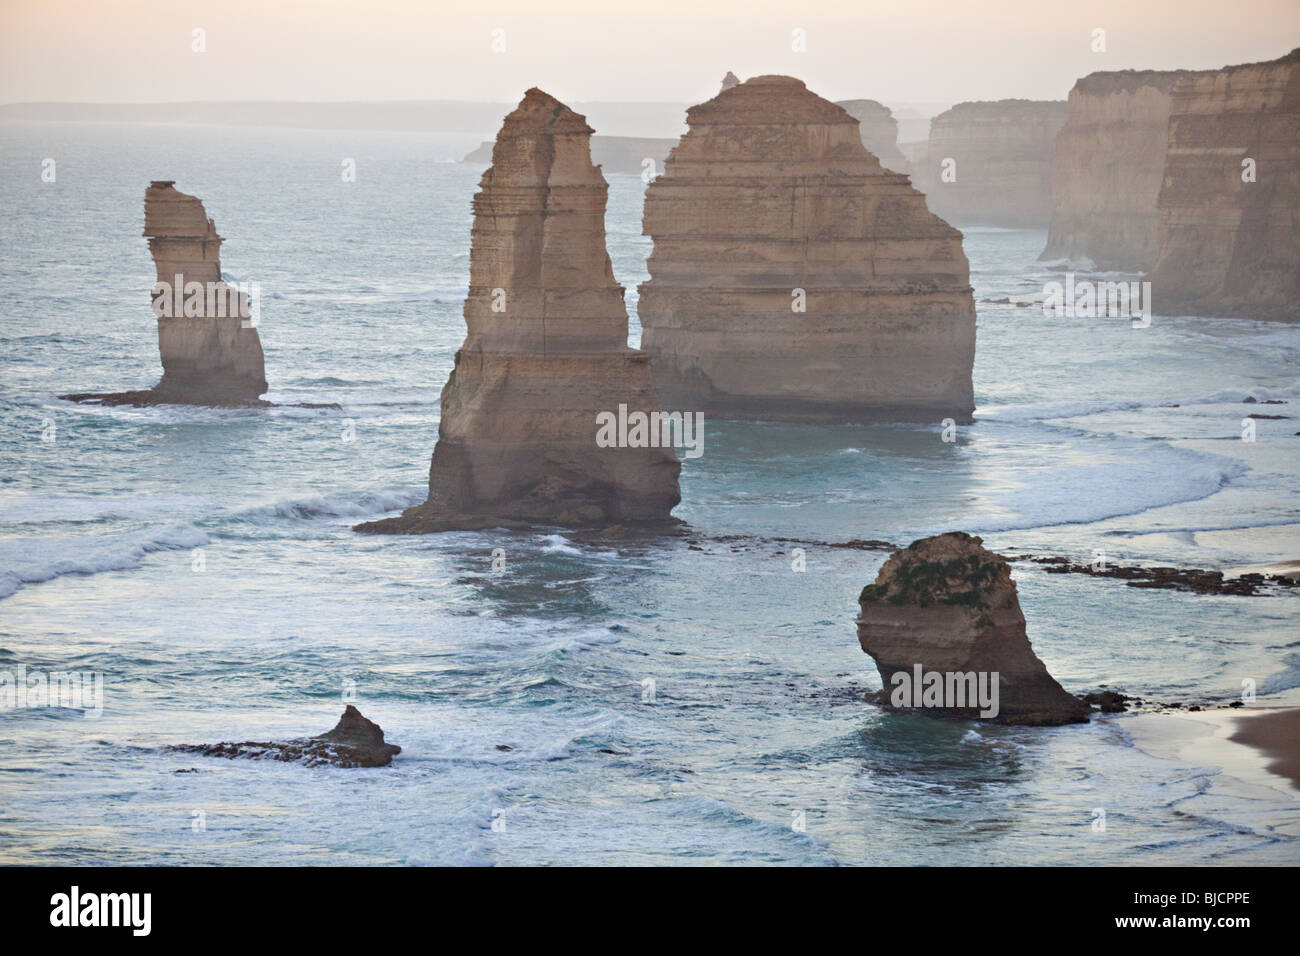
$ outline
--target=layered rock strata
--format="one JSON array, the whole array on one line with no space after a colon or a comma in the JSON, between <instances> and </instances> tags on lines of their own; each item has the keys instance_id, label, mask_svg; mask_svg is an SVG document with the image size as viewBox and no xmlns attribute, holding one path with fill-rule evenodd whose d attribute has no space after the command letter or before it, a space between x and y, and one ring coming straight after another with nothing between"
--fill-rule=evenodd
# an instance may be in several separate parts
<instances>
[{"instance_id":1,"label":"layered rock strata","mask_svg":"<svg viewBox=\"0 0 1300 956\"><path fill-rule=\"evenodd\" d=\"M635 137L601 136L591 136L591 159L605 173L628 173L643 174L648 168L652 176L662 170L665 159L677 140ZM486 142L462 159L463 163L491 163L495 143Z\"/></svg>"},{"instance_id":2,"label":"layered rock strata","mask_svg":"<svg viewBox=\"0 0 1300 956\"><path fill-rule=\"evenodd\" d=\"M1125 71L1096 72L1078 80L1069 95L1066 122L1057 138L1052 163L1052 206L1048 239L1040 260L1090 261L1099 269L1139 272L1151 268L1158 250L1158 199L1163 179L1174 84L1182 77L1195 75L1185 71Z\"/></svg>"},{"instance_id":3,"label":"layered rock strata","mask_svg":"<svg viewBox=\"0 0 1300 956\"><path fill-rule=\"evenodd\" d=\"M222 239L198 198L177 191L172 181L153 181L145 193L145 232L156 269L157 281L152 292L163 377L152 389L119 393L66 395L67 399L117 405L188 404L220 406L267 405L259 396L267 390L263 355L252 301L246 291L223 282L219 253Z\"/></svg>"},{"instance_id":4,"label":"layered rock strata","mask_svg":"<svg viewBox=\"0 0 1300 956\"><path fill-rule=\"evenodd\" d=\"M868 99L837 101L836 105L844 109L859 122L860 135L864 146L891 172L908 173L911 167L898 146L898 124L889 108L876 101Z\"/></svg>"},{"instance_id":5,"label":"layered rock strata","mask_svg":"<svg viewBox=\"0 0 1300 956\"><path fill-rule=\"evenodd\" d=\"M1153 302L1161 313L1300 320L1300 51L1277 60L1182 76L1173 88L1167 151L1157 205L1157 254L1150 276Z\"/></svg>"},{"instance_id":6,"label":"layered rock strata","mask_svg":"<svg viewBox=\"0 0 1300 956\"><path fill-rule=\"evenodd\" d=\"M857 627L861 648L874 659L884 685L880 697L883 707L936 716L981 717L1002 723L1051 725L1087 721L1090 707L1064 690L1033 652L1008 562L1000 556L984 549L980 538L955 532L919 540L894 554L883 564L874 584L862 589ZM991 691L997 684L992 708L972 698L971 689L986 687Z\"/></svg>"},{"instance_id":7,"label":"layered rock strata","mask_svg":"<svg viewBox=\"0 0 1300 956\"><path fill-rule=\"evenodd\" d=\"M925 194L931 210L956 225L988 225L1012 228L1042 228L1048 224L1051 212L1052 164L1055 140L1066 120L1066 102L1011 99L998 101L960 103L931 120L925 162L916 168L914 180Z\"/></svg>"},{"instance_id":8,"label":"layered rock strata","mask_svg":"<svg viewBox=\"0 0 1300 956\"><path fill-rule=\"evenodd\" d=\"M167 748L172 752L191 753L213 757L263 759L298 762L307 766L378 767L390 765L395 755L401 752L401 747L386 742L381 726L364 717L355 706L349 704L335 727L329 732L313 737L277 742L226 742L214 744L178 745Z\"/></svg>"},{"instance_id":9,"label":"layered rock strata","mask_svg":"<svg viewBox=\"0 0 1300 956\"><path fill-rule=\"evenodd\" d=\"M645 196L643 231L655 240L639 302L643 346L654 358L655 376L667 403L722 417L794 421L969 420L973 407L971 376L975 337L975 314L961 234L929 211L905 175L889 172L862 144L858 123L846 110L808 91L799 79L760 75L688 110L688 129Z\"/></svg>"},{"instance_id":10,"label":"layered rock strata","mask_svg":"<svg viewBox=\"0 0 1300 956\"><path fill-rule=\"evenodd\" d=\"M661 409L647 354L627 347L627 318L622 287L615 281L605 245L604 215L608 185L589 155L590 128L584 118L542 91L532 88L503 124L474 204L469 293L463 310L469 332L442 393L439 436L431 461L428 500L398 517L356 526L360 532L419 533L455 528L541 524L580 526L665 521L678 501L678 459L671 447L603 447L598 441L598 416L627 410L647 412Z\"/></svg>"}]
</instances>

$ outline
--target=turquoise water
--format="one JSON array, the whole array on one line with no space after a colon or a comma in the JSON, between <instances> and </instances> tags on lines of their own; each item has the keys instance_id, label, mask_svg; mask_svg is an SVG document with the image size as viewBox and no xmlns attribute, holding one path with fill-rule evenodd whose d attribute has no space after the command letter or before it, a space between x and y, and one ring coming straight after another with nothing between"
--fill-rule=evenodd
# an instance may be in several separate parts
<instances>
[{"instance_id":1,"label":"turquoise water","mask_svg":"<svg viewBox=\"0 0 1300 956\"><path fill-rule=\"evenodd\" d=\"M1240 440L1245 412L1292 415L1300 404L1300 329L1266 322L1158 316L1146 330L1119 319L1045 318L1039 308L979 302L975 423L946 444L934 426L816 426L707 422L704 457L683 462L681 516L709 540L594 546L555 530L382 539L353 535L349 525L421 501L438 421L438 396L464 332L471 199L481 168L452 163L482 137L138 126L0 124L0 669L103 671L105 712L96 720L62 708L0 711L0 852L7 861L43 863L1298 863L1300 848L1274 828L1300 813L1295 801L1243 800L1215 788L1219 769L1155 759L1130 745L1125 716L1059 729L1014 729L882 715L859 698L880 683L855 637L856 596L885 555L808 545L803 574L776 538L907 540L946 529L980 532L991 547L1227 570L1295 557L1300 420L1258 420L1255 443ZM1143 590L1015 565L1034 649L1069 690L1109 686L1160 699L1224 698L1256 679L1263 703L1291 699L1300 684L1299 596L1241 599ZM223 237L226 278L260 283L262 335L273 402L339 402L338 410L99 409L57 401L58 392L147 388L160 376L148 291L154 276L141 229L144 185L160 177L203 199ZM360 708L405 749L390 769L351 771L164 754L166 743L293 737L332 727L350 680ZM965 238L977 299L1028 299L1061 273L1036 262L1044 232L969 229ZM607 240L632 316L650 242L640 234L641 179L612 174ZM57 183L40 181L44 157L57 159ZM341 182L342 159L356 159L357 182ZM1107 808L1107 832L1091 830L1095 807ZM1246 395L1289 404L1243 406Z\"/></svg>"}]
</instances>

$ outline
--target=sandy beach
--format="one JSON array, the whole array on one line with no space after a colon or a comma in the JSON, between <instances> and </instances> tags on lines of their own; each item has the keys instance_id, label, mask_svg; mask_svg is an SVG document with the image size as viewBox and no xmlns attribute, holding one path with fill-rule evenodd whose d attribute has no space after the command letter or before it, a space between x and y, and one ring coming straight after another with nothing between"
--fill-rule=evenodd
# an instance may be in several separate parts
<instances>
[{"instance_id":1,"label":"sandy beach","mask_svg":"<svg viewBox=\"0 0 1300 956\"><path fill-rule=\"evenodd\" d=\"M1137 747L1152 756L1200 766L1220 768L1213 785L1216 790L1260 808L1270 806L1274 809L1266 813L1269 830L1300 837L1300 707L1259 707L1253 710L1219 709L1191 712L1142 713L1122 722Z\"/></svg>"},{"instance_id":2,"label":"sandy beach","mask_svg":"<svg viewBox=\"0 0 1300 956\"><path fill-rule=\"evenodd\" d=\"M1236 722L1236 728L1229 740L1254 748L1264 754L1268 760L1267 768L1271 773L1285 778L1300 792L1300 709L1285 709L1256 714L1241 715Z\"/></svg>"}]
</instances>

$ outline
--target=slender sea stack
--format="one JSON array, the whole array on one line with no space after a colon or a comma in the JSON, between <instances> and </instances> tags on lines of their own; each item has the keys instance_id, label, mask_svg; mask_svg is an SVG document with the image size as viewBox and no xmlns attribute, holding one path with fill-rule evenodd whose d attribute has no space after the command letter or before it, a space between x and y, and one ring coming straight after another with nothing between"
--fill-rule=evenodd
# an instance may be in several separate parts
<instances>
[{"instance_id":1,"label":"slender sea stack","mask_svg":"<svg viewBox=\"0 0 1300 956\"><path fill-rule=\"evenodd\" d=\"M1046 228L1051 215L1052 163L1055 140L1066 120L1066 101L1007 100L960 103L935 117L930 124L926 161L916 170L915 183L925 193L930 210L957 225L975 224L1017 228Z\"/></svg>"},{"instance_id":2,"label":"slender sea stack","mask_svg":"<svg viewBox=\"0 0 1300 956\"><path fill-rule=\"evenodd\" d=\"M1158 255L1150 276L1153 303L1160 313L1247 317L1300 321L1300 52L1299 48L1281 59L1182 76L1173 88L1167 152L1158 203Z\"/></svg>"},{"instance_id":3,"label":"slender sea stack","mask_svg":"<svg viewBox=\"0 0 1300 956\"><path fill-rule=\"evenodd\" d=\"M598 443L598 416L660 410L647 353L628 348L624 289L615 281L605 243L606 181L589 156L591 129L582 116L535 87L505 120L474 202L469 294L463 309L469 332L442 393L440 431L431 462L429 499L398 517L357 525L358 532L420 533L461 528L547 524L579 527L667 521L680 498L677 481L680 465L672 447Z\"/></svg>"},{"instance_id":4,"label":"slender sea stack","mask_svg":"<svg viewBox=\"0 0 1300 956\"><path fill-rule=\"evenodd\" d=\"M1069 95L1066 122L1056 140L1052 164L1052 206L1048 242L1039 260L1090 260L1097 268L1139 272L1150 268L1158 251L1158 199L1164 171L1173 86L1187 71L1124 71L1095 72L1078 80Z\"/></svg>"},{"instance_id":5,"label":"slender sea stack","mask_svg":"<svg viewBox=\"0 0 1300 956\"><path fill-rule=\"evenodd\" d=\"M862 649L874 659L884 685L880 700L885 707L936 716L985 717L1000 723L1047 725L1086 722L1091 708L1065 691L1032 651L1009 565L1002 557L983 548L981 539L959 531L918 540L893 554L881 568L875 583L862 589L857 631ZM995 706L982 706L977 690L993 690L996 676Z\"/></svg>"},{"instance_id":6,"label":"slender sea stack","mask_svg":"<svg viewBox=\"0 0 1300 956\"><path fill-rule=\"evenodd\" d=\"M217 406L268 406L260 397L267 389L263 353L249 294L223 282L219 252L222 239L198 198L177 191L172 181L153 181L145 192L145 229L158 276L153 296L163 377L152 389L119 393L64 395L65 399L111 405L191 404Z\"/></svg>"},{"instance_id":7,"label":"slender sea stack","mask_svg":"<svg viewBox=\"0 0 1300 956\"><path fill-rule=\"evenodd\" d=\"M801 81L787 76L760 76L726 90L687 111L689 128L646 193L642 231L654 239L648 282L640 285L641 346L654 356L655 374L666 403L729 418L828 422L969 420L973 409L971 376L975 339L975 312L960 232L930 213L908 176L889 172L863 145L857 120L845 110L807 90Z\"/></svg>"}]
</instances>

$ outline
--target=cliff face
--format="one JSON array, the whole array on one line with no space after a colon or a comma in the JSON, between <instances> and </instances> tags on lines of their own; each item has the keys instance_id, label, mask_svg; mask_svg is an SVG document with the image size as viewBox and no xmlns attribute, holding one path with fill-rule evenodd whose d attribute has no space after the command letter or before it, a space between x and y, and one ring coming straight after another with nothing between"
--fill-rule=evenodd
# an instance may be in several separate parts
<instances>
[{"instance_id":1,"label":"cliff face","mask_svg":"<svg viewBox=\"0 0 1300 956\"><path fill-rule=\"evenodd\" d=\"M531 89L503 124L474 204L469 293L464 310L468 333L442 395L440 432L431 463L429 500L396 518L357 526L358 531L408 533L519 523L575 525L665 520L680 498L676 480L680 466L671 447L599 447L597 415L617 412L620 405L647 412L660 409L646 353L627 348L627 315L605 246L604 215L608 185L589 157L590 128L582 117L540 90Z\"/></svg>"},{"instance_id":2,"label":"cliff face","mask_svg":"<svg viewBox=\"0 0 1300 956\"><path fill-rule=\"evenodd\" d=\"M1052 164L1052 207L1048 241L1040 260L1089 259L1100 269L1140 271L1150 268L1157 254L1158 200L1164 169L1173 86L1180 77L1191 75L1186 71L1117 71L1093 73L1077 81L1069 95L1067 121L1056 141Z\"/></svg>"},{"instance_id":3,"label":"cliff face","mask_svg":"<svg viewBox=\"0 0 1300 956\"><path fill-rule=\"evenodd\" d=\"M924 198L904 176L888 172L863 146L856 120L841 108L806 90L803 83L788 76L752 78L687 111L689 129L667 160L665 171L647 190L642 229L655 240L648 267L651 278L639 288L643 348L654 356L656 378L668 404L737 419L839 421L968 419L973 409L971 374L976 319L960 233L926 210Z\"/></svg>"},{"instance_id":4,"label":"cliff face","mask_svg":"<svg viewBox=\"0 0 1300 956\"><path fill-rule=\"evenodd\" d=\"M907 173L911 167L898 147L898 125L890 109L874 100L860 99L859 100L837 101L838 105L858 120L862 142L869 152L877 158L886 169L894 172Z\"/></svg>"},{"instance_id":5,"label":"cliff face","mask_svg":"<svg viewBox=\"0 0 1300 956\"><path fill-rule=\"evenodd\" d=\"M1048 224L1051 209L1052 157L1056 137L1067 119L1065 102L1013 100L961 103L935 117L931 122L925 162L917 168L915 179L933 212L959 225L974 224L1021 228L1040 228Z\"/></svg>"},{"instance_id":6,"label":"cliff face","mask_svg":"<svg viewBox=\"0 0 1300 956\"><path fill-rule=\"evenodd\" d=\"M983 548L981 539L957 531L920 540L889 557L873 585L865 587L859 600L858 636L862 649L874 659L883 682L882 702L885 707L936 716L984 717L1004 723L1049 725L1086 721L1091 708L1064 690L1032 651L1009 566L1003 558ZM995 706L966 697L953 697L950 688L962 686L948 675L975 675L975 686L997 686ZM946 692L930 700L920 686L919 676L935 674Z\"/></svg>"},{"instance_id":7,"label":"cliff face","mask_svg":"<svg viewBox=\"0 0 1300 956\"><path fill-rule=\"evenodd\" d=\"M1167 153L1158 201L1158 254L1150 275L1153 301L1161 313L1255 317L1300 320L1300 52L1300 48L1280 60L1182 76L1173 89ZM1242 165L1248 159L1254 162L1253 177Z\"/></svg>"},{"instance_id":8,"label":"cliff face","mask_svg":"<svg viewBox=\"0 0 1300 956\"><path fill-rule=\"evenodd\" d=\"M191 404L221 406L266 405L259 396L267 390L263 353L248 294L222 282L219 251L222 241L199 199L176 191L173 181L154 181L145 192L145 232L157 271L152 306L157 319L159 348L164 377L152 389L110 394L74 394L63 398L107 404Z\"/></svg>"}]
</instances>

